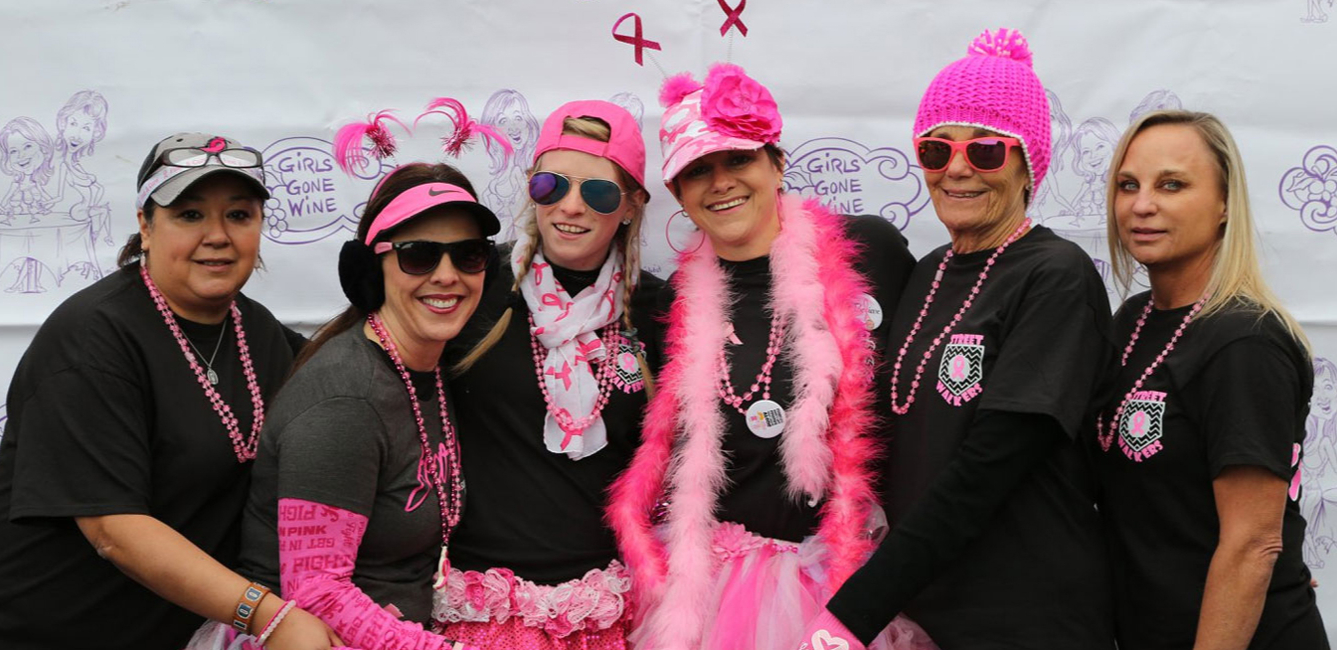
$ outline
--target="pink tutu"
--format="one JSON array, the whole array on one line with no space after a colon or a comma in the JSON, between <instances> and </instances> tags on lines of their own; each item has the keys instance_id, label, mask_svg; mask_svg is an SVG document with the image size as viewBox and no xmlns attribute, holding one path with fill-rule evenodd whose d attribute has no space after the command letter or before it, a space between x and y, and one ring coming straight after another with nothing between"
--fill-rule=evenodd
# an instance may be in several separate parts
<instances>
[{"instance_id":1,"label":"pink tutu","mask_svg":"<svg viewBox=\"0 0 1337 650\"><path fill-rule=\"evenodd\" d=\"M184 650L264 650L255 636L240 633L230 625L212 621L206 621L196 632Z\"/></svg>"},{"instance_id":2,"label":"pink tutu","mask_svg":"<svg viewBox=\"0 0 1337 650\"><path fill-rule=\"evenodd\" d=\"M629 603L630 577L623 564L615 560L607 568L590 570L584 577L557 585L539 585L516 576L508 568L494 568L483 572L451 570L444 585L434 595L433 617L443 634L449 638L490 649L626 650L632 608Z\"/></svg>"},{"instance_id":3,"label":"pink tutu","mask_svg":"<svg viewBox=\"0 0 1337 650\"><path fill-rule=\"evenodd\" d=\"M801 544L757 536L736 523L720 522L715 531L712 548L717 568L711 597L713 617L707 620L702 636L702 647L712 650L793 650L799 646L808 625L820 614L831 595L826 588L826 549L816 536L809 536ZM899 617L869 646L870 650L936 650L936 646L919 626L904 617ZM633 646L654 647L653 640L641 638L633 632Z\"/></svg>"}]
</instances>

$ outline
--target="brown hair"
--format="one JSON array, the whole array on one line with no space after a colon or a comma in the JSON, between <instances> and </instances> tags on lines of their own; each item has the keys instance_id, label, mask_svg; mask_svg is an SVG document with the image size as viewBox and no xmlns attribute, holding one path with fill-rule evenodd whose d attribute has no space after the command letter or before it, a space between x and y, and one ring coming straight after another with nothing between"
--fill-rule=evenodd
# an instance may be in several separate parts
<instances>
[{"instance_id":1,"label":"brown hair","mask_svg":"<svg viewBox=\"0 0 1337 650\"><path fill-rule=\"evenodd\" d=\"M376 186L368 200L356 233L356 241L364 241L372 223L393 199L413 187L430 183L447 183L463 188L476 199L477 194L469 180L457 169L445 163L430 164L418 162L404 165L395 169ZM361 324L367 317L367 312L351 304L332 319L321 326L309 344L305 346L294 361L292 368L294 373L313 356L323 345L336 336ZM379 233L377 239L389 237L397 228Z\"/></svg>"},{"instance_id":2,"label":"brown hair","mask_svg":"<svg viewBox=\"0 0 1337 650\"><path fill-rule=\"evenodd\" d=\"M623 294L623 326L628 330L633 329L631 317L631 297L640 279L640 232L644 217L646 194L643 187L622 168L616 165L621 186L629 189L627 196L630 203L626 218L631 219L629 224L620 225L613 242L623 256L622 274L626 285ZM492 349L504 335L513 317L514 307L507 307L487 334L455 366L453 371L456 376L467 371ZM541 244L535 212L535 205L532 199L527 201L518 219L525 224L525 231L529 242L511 289L513 293L519 291L520 283L530 270L533 259ZM607 143L611 137L610 126L602 120L590 117L567 117L563 123L563 134L575 135ZM642 352L637 352L637 358L645 384L646 395L653 395L654 387L652 374Z\"/></svg>"}]
</instances>

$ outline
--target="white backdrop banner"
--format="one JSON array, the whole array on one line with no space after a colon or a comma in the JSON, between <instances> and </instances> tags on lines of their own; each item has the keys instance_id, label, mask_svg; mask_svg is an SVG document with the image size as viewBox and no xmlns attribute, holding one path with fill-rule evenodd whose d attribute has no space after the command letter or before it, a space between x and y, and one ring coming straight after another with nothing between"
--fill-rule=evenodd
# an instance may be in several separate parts
<instances>
[{"instance_id":1,"label":"white backdrop banner","mask_svg":"<svg viewBox=\"0 0 1337 650\"><path fill-rule=\"evenodd\" d=\"M262 250L265 267L245 289L286 321L309 330L343 305L335 270L338 247L350 237L376 179L399 162L442 158L436 144L451 130L448 120L424 120L395 156L350 178L335 167L329 145L337 126L387 107L412 120L432 97L453 96L511 141L518 154L509 162L477 146L456 161L503 220L503 236L512 231L541 120L567 100L592 98L616 101L642 120L650 154L648 179L659 178L657 87L666 74L686 70L701 76L710 61L732 60L771 88L784 115L789 189L818 197L846 213L879 214L904 232L918 255L946 242L910 149L911 123L921 94L938 68L963 55L968 42L987 27L1012 26L1026 33L1051 101L1054 163L1031 209L1032 216L1085 248L1108 279L1104 192L1113 147L1128 122L1149 109L1178 107L1215 112L1232 128L1244 151L1268 277L1313 339L1317 379L1302 470L1308 532L1304 553L1316 576L1331 635L1337 639L1337 314L1337 128L1334 124L1337 18L1331 0L1196 2L1177 0L1068 1L799 0L0 0L0 62L0 383L3 391L35 330L59 302L113 270L117 248L134 229L134 175L152 143L185 130L221 133L264 151L270 191ZM666 276L692 228L665 190L652 181L645 240L647 269Z\"/></svg>"}]
</instances>

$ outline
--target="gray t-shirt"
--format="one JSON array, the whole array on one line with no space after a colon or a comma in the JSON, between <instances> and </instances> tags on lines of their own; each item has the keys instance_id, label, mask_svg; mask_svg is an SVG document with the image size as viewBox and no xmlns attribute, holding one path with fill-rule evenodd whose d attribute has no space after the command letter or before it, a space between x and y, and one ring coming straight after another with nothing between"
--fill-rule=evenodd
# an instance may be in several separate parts
<instances>
[{"instance_id":1,"label":"gray t-shirt","mask_svg":"<svg viewBox=\"0 0 1337 650\"><path fill-rule=\"evenodd\" d=\"M420 437L404 383L384 351L356 327L329 340L283 387L267 415L253 472L251 492L243 517L240 574L277 589L279 585L277 503L279 498L297 498L333 506L368 517L368 525L357 555L352 581L380 606L395 605L408 620L426 624L430 620L432 576L442 543L438 498L430 479L419 480ZM438 451L443 443L435 385L432 373L412 373L429 442Z\"/></svg>"}]
</instances>

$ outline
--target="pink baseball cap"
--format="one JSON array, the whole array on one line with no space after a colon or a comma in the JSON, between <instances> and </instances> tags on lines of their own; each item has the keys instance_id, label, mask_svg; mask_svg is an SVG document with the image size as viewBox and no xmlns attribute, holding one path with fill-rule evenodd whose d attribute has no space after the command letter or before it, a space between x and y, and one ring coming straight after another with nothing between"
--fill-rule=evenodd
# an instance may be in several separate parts
<instances>
[{"instance_id":1,"label":"pink baseball cap","mask_svg":"<svg viewBox=\"0 0 1337 650\"><path fill-rule=\"evenodd\" d=\"M1051 151L1051 117L1045 90L1033 70L1032 55L1025 37L1018 31L1002 28L993 32L985 31L968 46L966 56L948 65L937 74L923 95L914 124L914 135L920 138L942 125L954 125L980 127L1020 140L1031 183L1031 197L1035 196L1049 166Z\"/></svg>"},{"instance_id":2,"label":"pink baseball cap","mask_svg":"<svg viewBox=\"0 0 1337 650\"><path fill-rule=\"evenodd\" d=\"M660 102L664 109L659 135L663 156L662 180L667 186L692 161L714 152L729 150L755 150L779 142L783 122L774 99L767 88L752 78L740 66L724 63L712 65L703 84L694 80L689 73L681 73L666 80L660 90Z\"/></svg>"},{"instance_id":3,"label":"pink baseball cap","mask_svg":"<svg viewBox=\"0 0 1337 650\"><path fill-rule=\"evenodd\" d=\"M561 149L574 150L609 159L629 174L644 188L646 152L642 134L635 118L624 108L608 101L596 100L578 100L564 104L548 116L543 125L537 142L533 162L537 163L540 156L550 150ZM609 142L603 142L577 135L563 133L565 118L598 118L608 124L611 132Z\"/></svg>"},{"instance_id":4,"label":"pink baseball cap","mask_svg":"<svg viewBox=\"0 0 1337 650\"><path fill-rule=\"evenodd\" d=\"M490 237L500 231L499 221L492 211L479 203L465 189L452 184L436 182L414 186L400 193L378 214L369 229L363 244L370 246L381 233L393 228L431 208L442 205L457 205L470 213L477 220L482 237Z\"/></svg>"}]
</instances>

